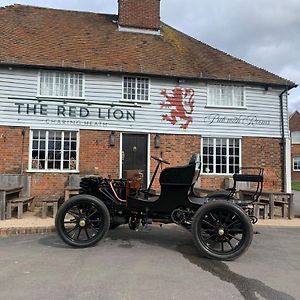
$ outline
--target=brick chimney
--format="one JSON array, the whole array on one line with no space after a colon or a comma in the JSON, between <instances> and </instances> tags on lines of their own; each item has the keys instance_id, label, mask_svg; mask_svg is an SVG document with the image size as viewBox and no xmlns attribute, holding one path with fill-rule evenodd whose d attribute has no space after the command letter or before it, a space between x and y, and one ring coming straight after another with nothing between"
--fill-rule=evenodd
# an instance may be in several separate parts
<instances>
[{"instance_id":1,"label":"brick chimney","mask_svg":"<svg viewBox=\"0 0 300 300\"><path fill-rule=\"evenodd\" d=\"M119 4L119 26L124 27L131 28L144 29L149 30L158 31L160 26L160 0L118 0Z\"/></svg>"}]
</instances>

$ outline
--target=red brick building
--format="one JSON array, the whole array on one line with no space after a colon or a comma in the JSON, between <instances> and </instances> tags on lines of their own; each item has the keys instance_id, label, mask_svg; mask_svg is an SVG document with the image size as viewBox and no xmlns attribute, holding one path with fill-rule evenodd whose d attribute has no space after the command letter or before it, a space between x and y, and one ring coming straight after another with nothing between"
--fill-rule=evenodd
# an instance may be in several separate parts
<instances>
[{"instance_id":1,"label":"red brick building","mask_svg":"<svg viewBox=\"0 0 300 300\"><path fill-rule=\"evenodd\" d=\"M289 120L289 125L291 136L291 149L292 169L292 180L295 181L300 181L300 113L296 110L291 116Z\"/></svg>"},{"instance_id":2,"label":"red brick building","mask_svg":"<svg viewBox=\"0 0 300 300\"><path fill-rule=\"evenodd\" d=\"M224 188L224 179L230 177L242 166L261 166L265 168L265 188L275 190L290 190L290 183L286 175L290 162L286 149L288 142L288 132L287 91L294 87L294 83L242 61L192 38L160 21L160 0L119 0L119 15L110 15L15 5L0 8L0 112L0 147L1 153L0 174L30 174L32 179L32 194L36 196L55 194L61 195L70 174L97 174L103 176L121 177L127 169L142 169L146 185L156 165L150 159L151 155L158 155L170 161L172 165L185 164L193 153L199 153L201 158L201 177L199 184L206 188Z\"/></svg>"}]
</instances>

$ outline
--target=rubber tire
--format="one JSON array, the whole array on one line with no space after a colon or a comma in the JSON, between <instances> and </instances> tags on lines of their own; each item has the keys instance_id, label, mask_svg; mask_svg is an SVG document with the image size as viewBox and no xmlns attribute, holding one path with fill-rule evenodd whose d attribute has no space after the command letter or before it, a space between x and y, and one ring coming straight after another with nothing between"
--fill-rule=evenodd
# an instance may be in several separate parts
<instances>
[{"instance_id":1,"label":"rubber tire","mask_svg":"<svg viewBox=\"0 0 300 300\"><path fill-rule=\"evenodd\" d=\"M247 251L252 241L253 237L253 228L250 219L246 213L238 206L232 203L225 200L215 200L217 201L212 201L205 204L198 209L193 218L192 226L192 230L193 240L196 246L199 251L203 256L217 260L221 260L228 261L233 260L237 258ZM198 231L199 227L198 224L204 215L217 208L223 208L228 210L232 210L239 216L245 227L246 234L242 246L232 253L224 254L218 254L211 251L204 245L201 239L199 239Z\"/></svg>"},{"instance_id":2,"label":"rubber tire","mask_svg":"<svg viewBox=\"0 0 300 300\"><path fill-rule=\"evenodd\" d=\"M94 245L104 238L108 231L110 226L110 215L108 210L105 204L99 199L93 196L85 194L81 194L71 198L62 205L59 210L56 216L55 223L56 230L61 239L67 244L74 247L81 248L89 247ZM89 202L96 206L101 212L103 216L103 229L97 233L98 234L88 241L84 243L79 243L74 240L72 240L69 236L65 235L64 230L63 221L64 223L64 217L67 211L77 203L82 201Z\"/></svg>"}]
</instances>

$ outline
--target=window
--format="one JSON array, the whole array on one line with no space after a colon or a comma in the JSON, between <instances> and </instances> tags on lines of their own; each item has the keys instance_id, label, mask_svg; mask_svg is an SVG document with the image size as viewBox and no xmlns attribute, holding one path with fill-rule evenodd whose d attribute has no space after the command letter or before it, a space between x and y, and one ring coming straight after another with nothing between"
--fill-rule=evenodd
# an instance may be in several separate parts
<instances>
[{"instance_id":1,"label":"window","mask_svg":"<svg viewBox=\"0 0 300 300\"><path fill-rule=\"evenodd\" d=\"M136 101L146 102L149 101L149 80L148 78L136 77L124 77L123 80L123 100L127 100L135 102Z\"/></svg>"},{"instance_id":2,"label":"window","mask_svg":"<svg viewBox=\"0 0 300 300\"><path fill-rule=\"evenodd\" d=\"M239 173L240 163L240 154L241 152L240 139L232 138L202 138L202 173L227 174Z\"/></svg>"},{"instance_id":3,"label":"window","mask_svg":"<svg viewBox=\"0 0 300 300\"><path fill-rule=\"evenodd\" d=\"M39 79L39 96L51 97L64 98L83 98L83 74L79 73L69 73L57 72L41 71Z\"/></svg>"},{"instance_id":4,"label":"window","mask_svg":"<svg viewBox=\"0 0 300 300\"><path fill-rule=\"evenodd\" d=\"M78 169L78 133L71 131L58 131L36 130L31 130L31 153L30 170L43 170L66 171L73 171Z\"/></svg>"},{"instance_id":5,"label":"window","mask_svg":"<svg viewBox=\"0 0 300 300\"><path fill-rule=\"evenodd\" d=\"M300 171L300 157L295 157L293 160L293 170L296 171Z\"/></svg>"},{"instance_id":6,"label":"window","mask_svg":"<svg viewBox=\"0 0 300 300\"><path fill-rule=\"evenodd\" d=\"M300 144L300 131L294 131L296 132L291 132L292 145L293 144Z\"/></svg>"},{"instance_id":7,"label":"window","mask_svg":"<svg viewBox=\"0 0 300 300\"><path fill-rule=\"evenodd\" d=\"M230 107L245 107L245 98L244 87L240 86L224 85L208 85L208 92L207 105L209 106Z\"/></svg>"}]
</instances>

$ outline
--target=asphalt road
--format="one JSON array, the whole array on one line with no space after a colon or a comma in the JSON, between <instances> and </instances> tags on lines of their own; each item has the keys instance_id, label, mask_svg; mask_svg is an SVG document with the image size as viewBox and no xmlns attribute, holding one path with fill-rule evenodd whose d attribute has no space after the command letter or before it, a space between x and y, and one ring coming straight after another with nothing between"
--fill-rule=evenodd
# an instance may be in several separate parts
<instances>
[{"instance_id":1,"label":"asphalt road","mask_svg":"<svg viewBox=\"0 0 300 300\"><path fill-rule=\"evenodd\" d=\"M220 300L224 299L283 300L300 299L300 228L283 228L255 227L258 231L248 252L235 261L226 263L205 259L199 256L192 242L190 233L174 225L160 227L154 226L147 232L134 232L124 226L109 232L108 236L95 247L83 249L74 249L67 246L54 234L0 238L0 299L110 299L135 299L152 300L183 299Z\"/></svg>"}]
</instances>

